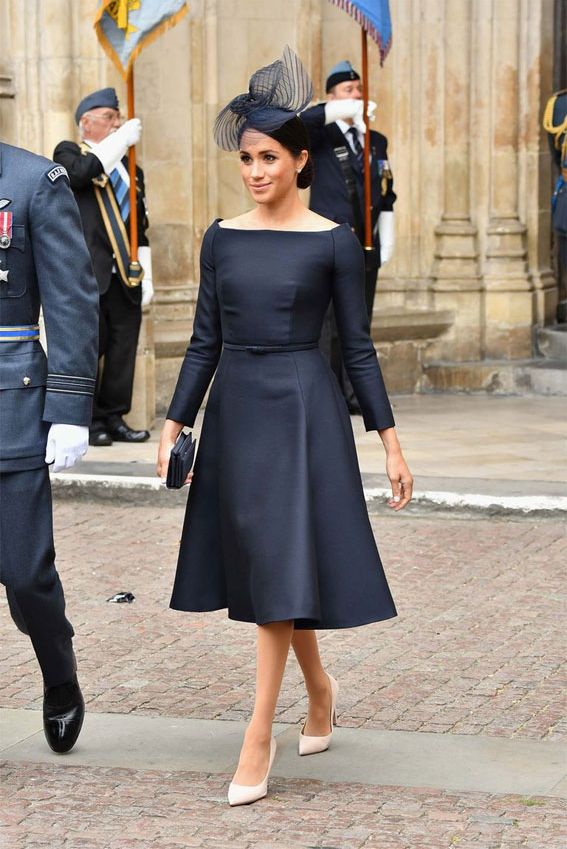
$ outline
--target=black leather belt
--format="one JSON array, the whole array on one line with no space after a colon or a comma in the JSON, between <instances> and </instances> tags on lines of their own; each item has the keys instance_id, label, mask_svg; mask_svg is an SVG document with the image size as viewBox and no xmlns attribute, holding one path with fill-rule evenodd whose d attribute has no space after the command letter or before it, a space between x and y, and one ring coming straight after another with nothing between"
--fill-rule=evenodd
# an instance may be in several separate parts
<instances>
[{"instance_id":1,"label":"black leather belt","mask_svg":"<svg viewBox=\"0 0 567 849\"><path fill-rule=\"evenodd\" d=\"M318 348L318 341L294 344L293 343L281 345L267 345L245 344L240 344L224 342L224 348L231 350L241 350L259 354L289 352Z\"/></svg>"}]
</instances>

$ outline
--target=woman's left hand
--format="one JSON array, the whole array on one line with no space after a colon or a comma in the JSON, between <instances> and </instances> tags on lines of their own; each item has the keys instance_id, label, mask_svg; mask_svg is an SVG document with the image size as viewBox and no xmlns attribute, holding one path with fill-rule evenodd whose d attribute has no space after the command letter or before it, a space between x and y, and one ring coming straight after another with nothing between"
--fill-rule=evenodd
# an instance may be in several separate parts
<instances>
[{"instance_id":1,"label":"woman's left hand","mask_svg":"<svg viewBox=\"0 0 567 849\"><path fill-rule=\"evenodd\" d=\"M413 486L413 478L401 451L387 455L386 466L386 471L392 487L392 497L388 500L388 505L396 511L403 509L409 502L412 498Z\"/></svg>"},{"instance_id":2,"label":"woman's left hand","mask_svg":"<svg viewBox=\"0 0 567 849\"><path fill-rule=\"evenodd\" d=\"M156 473L161 479L164 484L166 479L171 451L179 434L183 428L183 423L179 423L172 420L166 419L160 438L156 468Z\"/></svg>"}]
</instances>

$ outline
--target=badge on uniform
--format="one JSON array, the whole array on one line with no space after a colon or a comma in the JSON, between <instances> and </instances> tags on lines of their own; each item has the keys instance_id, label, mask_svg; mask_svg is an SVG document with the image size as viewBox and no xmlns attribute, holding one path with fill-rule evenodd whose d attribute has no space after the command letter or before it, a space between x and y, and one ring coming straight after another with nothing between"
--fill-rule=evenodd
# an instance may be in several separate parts
<instances>
[{"instance_id":1,"label":"badge on uniform","mask_svg":"<svg viewBox=\"0 0 567 849\"><path fill-rule=\"evenodd\" d=\"M391 181L393 178L389 162L388 160L378 160L378 170L381 181L381 196L385 197L388 191L388 181Z\"/></svg>"},{"instance_id":2,"label":"badge on uniform","mask_svg":"<svg viewBox=\"0 0 567 849\"><path fill-rule=\"evenodd\" d=\"M0 211L0 248L5 249L9 248L12 240L13 218L12 212L4 211Z\"/></svg>"},{"instance_id":3,"label":"badge on uniform","mask_svg":"<svg viewBox=\"0 0 567 849\"><path fill-rule=\"evenodd\" d=\"M50 170L47 174L48 178L53 184L59 177L64 176L68 178L68 174L64 166L59 165L54 168Z\"/></svg>"}]
</instances>

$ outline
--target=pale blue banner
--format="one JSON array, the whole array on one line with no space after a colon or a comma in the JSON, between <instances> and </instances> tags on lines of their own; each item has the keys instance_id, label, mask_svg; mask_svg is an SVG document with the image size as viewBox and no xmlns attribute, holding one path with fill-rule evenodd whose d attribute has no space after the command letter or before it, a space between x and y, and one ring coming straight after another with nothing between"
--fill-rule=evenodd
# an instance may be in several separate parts
<instances>
[{"instance_id":1,"label":"pale blue banner","mask_svg":"<svg viewBox=\"0 0 567 849\"><path fill-rule=\"evenodd\" d=\"M141 49L160 35L165 29L175 25L188 10L186 0L103 0L98 10L94 25L102 45L123 75L126 76L129 65L135 60Z\"/></svg>"}]
</instances>

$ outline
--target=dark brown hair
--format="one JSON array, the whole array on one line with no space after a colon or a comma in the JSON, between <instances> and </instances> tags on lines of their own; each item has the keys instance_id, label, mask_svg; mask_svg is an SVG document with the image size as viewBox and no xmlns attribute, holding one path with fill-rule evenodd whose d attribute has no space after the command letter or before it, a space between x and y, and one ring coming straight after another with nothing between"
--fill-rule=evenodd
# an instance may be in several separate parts
<instances>
[{"instance_id":1,"label":"dark brown hair","mask_svg":"<svg viewBox=\"0 0 567 849\"><path fill-rule=\"evenodd\" d=\"M291 153L295 157L299 156L302 150L308 150L308 158L300 173L298 175L297 182L298 188L304 189L309 187L312 182L314 174L313 160L311 155L309 138L307 130L302 120L298 117L294 116L277 129L266 134L277 141Z\"/></svg>"}]
</instances>

